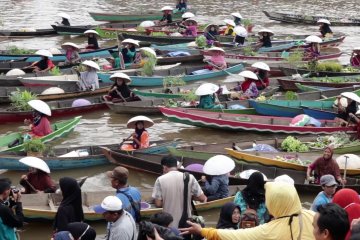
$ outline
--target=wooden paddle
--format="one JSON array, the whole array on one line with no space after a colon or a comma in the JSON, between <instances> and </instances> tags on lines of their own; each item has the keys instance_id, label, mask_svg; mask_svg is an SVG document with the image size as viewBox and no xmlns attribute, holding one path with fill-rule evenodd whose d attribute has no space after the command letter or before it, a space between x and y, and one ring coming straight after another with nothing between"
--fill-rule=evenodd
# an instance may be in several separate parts
<instances>
[{"instance_id":1,"label":"wooden paddle","mask_svg":"<svg viewBox=\"0 0 360 240\"><path fill-rule=\"evenodd\" d=\"M119 145L119 148L121 148L124 143L129 140L130 140L131 136L132 138L132 133L128 138L124 139L123 140Z\"/></svg>"},{"instance_id":2,"label":"wooden paddle","mask_svg":"<svg viewBox=\"0 0 360 240\"><path fill-rule=\"evenodd\" d=\"M344 154L345 160L344 174L343 179L344 177L344 181L346 181L347 168L347 164L349 156L345 155ZM345 183L343 183L342 186L343 189L345 187Z\"/></svg>"},{"instance_id":3,"label":"wooden paddle","mask_svg":"<svg viewBox=\"0 0 360 240\"><path fill-rule=\"evenodd\" d=\"M205 62L219 70L223 71L229 75L235 77L240 77L236 74L233 74L229 72L225 69L220 69L219 66L218 66L214 64L209 61L205 61L207 60L203 61Z\"/></svg>"}]
</instances>

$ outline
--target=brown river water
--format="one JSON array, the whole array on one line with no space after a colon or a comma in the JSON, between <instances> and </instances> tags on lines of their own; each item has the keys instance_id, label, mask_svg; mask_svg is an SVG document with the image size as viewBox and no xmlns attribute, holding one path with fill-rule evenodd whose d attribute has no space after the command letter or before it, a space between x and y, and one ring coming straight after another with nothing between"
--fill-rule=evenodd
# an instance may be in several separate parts
<instances>
[{"instance_id":1,"label":"brown river water","mask_svg":"<svg viewBox=\"0 0 360 240\"><path fill-rule=\"evenodd\" d=\"M190 0L191 7L197 9L197 13L202 20L222 23L223 18L231 18L230 13L238 10L244 17L252 19L255 24L255 31L263 27L270 28L276 33L306 34L317 33L319 27L277 23L267 19L261 10L278 11L292 11L314 15L319 14L344 17L355 16L360 10L357 0L255 0L233 1L227 0L214 2L202 0ZM106 12L128 12L154 10L159 9L165 5L175 5L174 1L158 1L150 0L145 2L125 0L121 1L107 0L102 1L96 0L79 1L61 0L56 1L44 0L0 0L1 11L0 22L0 29L17 29L26 27L37 28L50 28L50 24L61 20L56 14L60 12L67 12L71 17L71 25L96 24L88 14L89 11ZM132 130L126 128L126 123L130 116L115 114L105 110L83 115L81 122L66 139L60 139L52 144L59 146L80 146L96 144L116 143L129 136ZM169 122L160 116L153 116L156 126L148 129L152 140L156 140L180 138L191 144L227 142L256 139L273 136L272 134L239 133L223 132L216 130L198 128ZM83 190L109 189L108 180L104 177L104 172L115 167L107 164L107 166L53 172L52 176L57 180L64 176L78 177L86 175L92 177L83 185ZM15 45L22 48L36 49L41 48L59 47L62 42L72 41L85 45L87 39L80 37L57 36L48 37L6 40L0 41L0 49L5 49L10 46ZM334 33L341 32L347 35L345 41L340 47L345 53L341 58L342 63L347 63L352 48L360 45L360 27L331 27ZM48 239L52 231L51 223L29 223L21 234L21 239L37 240ZM148 187L153 185L155 177L151 175L131 171L130 178L130 185ZM0 126L0 135L20 130L20 124L8 124ZM218 209L202 214L211 226L216 222L219 214ZM11 178L15 184L23 172L4 171L2 175ZM100 235L105 232L105 223L100 223L92 224ZM303 201L312 201L313 197L305 194L301 195ZM103 45L113 45L104 41L99 42ZM231 80L230 76L225 80Z\"/></svg>"}]
</instances>

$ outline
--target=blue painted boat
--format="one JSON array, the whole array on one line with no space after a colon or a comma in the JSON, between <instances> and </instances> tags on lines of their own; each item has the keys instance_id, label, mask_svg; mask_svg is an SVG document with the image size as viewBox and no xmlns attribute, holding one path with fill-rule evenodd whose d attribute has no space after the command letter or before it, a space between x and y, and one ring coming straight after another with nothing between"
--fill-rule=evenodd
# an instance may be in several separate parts
<instances>
[{"instance_id":1,"label":"blue painted boat","mask_svg":"<svg viewBox=\"0 0 360 240\"><path fill-rule=\"evenodd\" d=\"M337 114L334 112L324 110L316 109L307 108L303 108L304 113L308 115L317 119L332 120L334 120L336 118Z\"/></svg>"},{"instance_id":2,"label":"blue painted boat","mask_svg":"<svg viewBox=\"0 0 360 240\"><path fill-rule=\"evenodd\" d=\"M81 52L79 53L81 58L84 59L90 59L96 57L109 57L111 56L109 52L109 50L113 49L117 49L117 47L109 47L111 48L106 48L90 51L85 52ZM25 55L18 55L0 54L0 61L4 61L22 59L27 58L25 62L33 62L38 61L42 58L40 56L31 54ZM65 61L67 55L63 54L54 54L51 60L56 62Z\"/></svg>"},{"instance_id":3,"label":"blue painted boat","mask_svg":"<svg viewBox=\"0 0 360 240\"><path fill-rule=\"evenodd\" d=\"M277 45L270 47L265 48L267 47L265 47L259 48L258 51L260 53L268 52L281 51L285 51L295 47L299 43L295 42L291 42L289 43Z\"/></svg>"},{"instance_id":4,"label":"blue painted boat","mask_svg":"<svg viewBox=\"0 0 360 240\"><path fill-rule=\"evenodd\" d=\"M292 101L284 100L273 100L261 101L249 100L249 106L255 109L256 112L261 115L271 116L286 117L294 117L300 114L304 114L304 107L315 109L332 109L333 101L321 101L299 100L290 100ZM315 114L309 115L317 119L324 119Z\"/></svg>"},{"instance_id":5,"label":"blue painted boat","mask_svg":"<svg viewBox=\"0 0 360 240\"><path fill-rule=\"evenodd\" d=\"M168 74L162 74L163 76L156 76L152 77L134 76L130 76L132 81L130 85L138 87L144 87L163 86L163 81L166 76L171 76L177 74L181 74L180 70L181 66L174 70L170 69L166 70ZM188 82L214 78L225 76L232 73L237 73L243 70L244 68L243 64L236 64L224 70L215 71L211 71L203 73L191 75L185 75L181 77L183 81ZM203 65L197 67L195 66L183 67L182 71L187 73L203 69ZM109 78L112 73L106 73L97 73L102 82L108 82L112 81Z\"/></svg>"}]
</instances>

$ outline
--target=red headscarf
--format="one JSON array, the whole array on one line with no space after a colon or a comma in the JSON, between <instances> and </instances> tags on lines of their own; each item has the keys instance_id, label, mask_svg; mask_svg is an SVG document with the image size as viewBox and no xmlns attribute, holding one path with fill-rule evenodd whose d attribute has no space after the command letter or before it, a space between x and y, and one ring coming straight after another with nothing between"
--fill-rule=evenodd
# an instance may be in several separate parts
<instances>
[{"instance_id":1,"label":"red headscarf","mask_svg":"<svg viewBox=\"0 0 360 240\"><path fill-rule=\"evenodd\" d=\"M340 170L338 165L334 159L332 158L333 154L333 149L329 147L327 147L323 150L329 150L331 153L330 157L327 159L323 158L325 157L323 156L317 159L311 164L309 166L310 169L315 171L316 172L318 176L317 175L316 183L319 183L320 178L324 175L329 174L333 175L336 180L340 177Z\"/></svg>"},{"instance_id":2,"label":"red headscarf","mask_svg":"<svg viewBox=\"0 0 360 240\"><path fill-rule=\"evenodd\" d=\"M343 188L345 189L342 189L337 192L336 193L333 198L333 203L337 203L340 207L344 208L348 215L349 223L351 223L353 219L357 219L360 218L360 201L359 194L355 191L351 189ZM351 237L350 229L345 239L347 240Z\"/></svg>"},{"instance_id":3,"label":"red headscarf","mask_svg":"<svg viewBox=\"0 0 360 240\"><path fill-rule=\"evenodd\" d=\"M245 81L241 84L241 88L244 93L248 88L249 88L251 83L256 81L254 80L249 78L245 78Z\"/></svg>"}]
</instances>

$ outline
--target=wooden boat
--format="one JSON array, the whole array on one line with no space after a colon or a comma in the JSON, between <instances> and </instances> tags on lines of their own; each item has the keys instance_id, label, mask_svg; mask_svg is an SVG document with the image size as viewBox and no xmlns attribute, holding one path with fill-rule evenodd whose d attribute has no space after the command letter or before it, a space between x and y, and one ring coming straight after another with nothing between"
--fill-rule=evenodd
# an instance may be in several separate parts
<instances>
[{"instance_id":1,"label":"wooden boat","mask_svg":"<svg viewBox=\"0 0 360 240\"><path fill-rule=\"evenodd\" d=\"M112 103L114 102L105 102L108 107L113 111L116 113L123 114L141 114L145 115L154 114L161 114L160 109L159 111L159 106L165 106L165 101L162 99L156 99L152 100L147 100L128 102Z\"/></svg>"},{"instance_id":2,"label":"wooden boat","mask_svg":"<svg viewBox=\"0 0 360 240\"><path fill-rule=\"evenodd\" d=\"M162 18L162 14L161 10L156 12L152 12L135 14L125 14L111 13L107 13L89 12L90 16L96 21L117 22L139 22L149 20L159 20ZM172 14L172 19L175 20L180 20L183 13L184 12L177 12Z\"/></svg>"},{"instance_id":3,"label":"wooden boat","mask_svg":"<svg viewBox=\"0 0 360 240\"><path fill-rule=\"evenodd\" d=\"M47 36L56 35L56 31L55 31L52 29L31 29L23 28L25 29L13 30L0 30L0 38L18 38L28 37Z\"/></svg>"},{"instance_id":4,"label":"wooden boat","mask_svg":"<svg viewBox=\"0 0 360 240\"><path fill-rule=\"evenodd\" d=\"M324 119L333 120L337 117L337 113L333 111L330 110L332 109L326 110L317 109L307 108L303 108L304 115L305 114L306 114L312 117L319 119Z\"/></svg>"},{"instance_id":5,"label":"wooden boat","mask_svg":"<svg viewBox=\"0 0 360 240\"><path fill-rule=\"evenodd\" d=\"M324 18L329 20L330 21L332 26L360 26L360 21L357 20L352 18L331 17L325 16L316 16L297 14L284 13L276 12L263 11L263 12L269 19L283 22L288 23L305 24L316 25L318 20Z\"/></svg>"},{"instance_id":6,"label":"wooden boat","mask_svg":"<svg viewBox=\"0 0 360 240\"><path fill-rule=\"evenodd\" d=\"M160 108L161 112L171 121L195 126L220 129L222 130L239 131L252 131L261 132L305 134L329 134L340 131L353 132L356 130L352 127L338 127L335 121L320 121L327 126L321 127L307 127L289 126L292 118L275 117L251 115L232 114L207 112L203 111L183 109L181 108Z\"/></svg>"},{"instance_id":7,"label":"wooden boat","mask_svg":"<svg viewBox=\"0 0 360 240\"><path fill-rule=\"evenodd\" d=\"M307 77L327 77L348 76L359 75L360 73L360 72L333 72L323 71L313 72L313 71L301 68L279 67L283 71L284 75L289 76L296 74L301 74L299 75L308 74L310 75Z\"/></svg>"},{"instance_id":8,"label":"wooden boat","mask_svg":"<svg viewBox=\"0 0 360 240\"><path fill-rule=\"evenodd\" d=\"M328 77L316 78L310 79L312 78L307 78L299 80L298 79L280 78L276 79L278 82L281 88L286 91L295 91L299 90L295 83L297 83L308 86L317 86L324 87L339 88L350 87L356 85L360 85L360 74L358 73L351 76L341 76L342 81L339 78L341 77ZM333 81L336 80L339 79L341 81Z\"/></svg>"},{"instance_id":9,"label":"wooden boat","mask_svg":"<svg viewBox=\"0 0 360 240\"><path fill-rule=\"evenodd\" d=\"M152 155L137 153L133 155L128 155L104 148L103 151L106 156L111 163L139 171L160 175L162 171L161 161L162 155ZM277 167L251 163L249 163L235 159L235 169L231 172L236 173L246 170L253 169L260 171L266 175L269 179L273 179L278 176L285 174L289 175L290 177L294 179L296 189L300 192L317 192L321 191L321 186L310 184L303 184L306 176L306 172L302 171ZM204 164L207 159L198 159L191 157L178 157L178 160L181 166L185 167L191 164ZM246 185L248 180L237 177L231 177L229 179L229 185ZM348 182L350 188L360 190L359 180L355 178L347 178ZM200 178L203 173L195 172L179 168L180 171L187 171L194 175L196 178Z\"/></svg>"},{"instance_id":10,"label":"wooden boat","mask_svg":"<svg viewBox=\"0 0 360 240\"><path fill-rule=\"evenodd\" d=\"M79 122L81 118L81 116L79 116L72 119L58 122L53 124L52 125L53 132L45 136L39 138L43 142L45 143L67 135L68 134L72 131L73 131L76 126ZM1 137L0 140L0 152L14 152L21 151L24 149L22 137L23 133L19 132L15 133L12 133ZM20 142L20 144L10 148L9 149L8 144L13 143L17 138Z\"/></svg>"},{"instance_id":11,"label":"wooden boat","mask_svg":"<svg viewBox=\"0 0 360 240\"><path fill-rule=\"evenodd\" d=\"M111 144L109 145L102 145L86 146L67 148L68 147L58 148L53 148L51 153L45 153L43 158L41 157L47 164L52 171L56 170L73 169L83 168L108 164L108 160L102 152L101 147L106 147L113 150L119 150L120 148L119 144ZM27 155L23 152L7 152L0 154L0 169L15 170L28 170L27 166L19 162L19 160ZM162 154L168 152L168 147L176 147L180 141L177 138L172 141L161 140L159 141L152 141L149 148L136 150L132 152L128 152L122 151L123 153L132 154L135 152L151 154ZM60 156L66 154L66 156L60 158Z\"/></svg>"},{"instance_id":12,"label":"wooden boat","mask_svg":"<svg viewBox=\"0 0 360 240\"><path fill-rule=\"evenodd\" d=\"M160 53L158 53L157 62L158 65L163 65L179 63L187 63L185 64L192 63L202 63L204 58L205 57L201 54L193 54L186 56L174 56L172 57L168 55L169 51L160 51Z\"/></svg>"},{"instance_id":13,"label":"wooden boat","mask_svg":"<svg viewBox=\"0 0 360 240\"><path fill-rule=\"evenodd\" d=\"M305 92L318 91L325 90L336 89L331 87L327 87L315 86L303 85L299 83L295 83L296 86L300 92Z\"/></svg>"},{"instance_id":14,"label":"wooden boat","mask_svg":"<svg viewBox=\"0 0 360 240\"><path fill-rule=\"evenodd\" d=\"M292 154L288 153L286 157L294 157L294 159L298 159L304 163L303 165L298 163L294 163L289 161L283 161L275 159L279 153L261 153L257 152L256 154L241 152L228 148L226 150L229 155L237 159L249 162L254 162L269 166L274 166L288 169L292 169L306 172L308 164L312 162L320 156L318 154L308 153L296 153ZM350 169L346 169L347 175L353 176L360 175L360 169ZM340 169L341 172L344 172L344 169ZM336 155L333 157L336 158Z\"/></svg>"},{"instance_id":15,"label":"wooden boat","mask_svg":"<svg viewBox=\"0 0 360 240\"><path fill-rule=\"evenodd\" d=\"M79 78L77 74L73 74L71 75L66 75L52 76L32 77L18 77L19 81L25 86L30 87L42 86L49 87L59 86L66 85L74 85L78 83L79 82Z\"/></svg>"},{"instance_id":16,"label":"wooden boat","mask_svg":"<svg viewBox=\"0 0 360 240\"><path fill-rule=\"evenodd\" d=\"M267 116L290 117L291 118L304 113L303 107L312 109L327 110L332 110L334 101L323 101L301 100L271 100L261 101L249 100L250 107L254 108L258 114ZM318 119L322 119L333 120L336 116L335 112L331 118L320 118L320 116L312 114L311 117Z\"/></svg>"},{"instance_id":17,"label":"wooden boat","mask_svg":"<svg viewBox=\"0 0 360 240\"><path fill-rule=\"evenodd\" d=\"M155 71L155 76L149 77L138 76L134 76L135 72L127 74L131 77L132 81L130 85L131 86L145 87L162 86L165 76L172 76L174 75L187 74L181 77L183 81L187 82L196 81L207 79L207 80L213 78L225 76L232 73L236 73L240 72L243 68L243 64L227 64L230 66L225 70L211 71L201 74L190 75L193 71L204 69L204 65L202 64L197 66L196 65L177 67L178 68L169 69L161 71ZM110 73L98 73L99 78L104 82L110 82L109 76L110 78Z\"/></svg>"},{"instance_id":18,"label":"wooden boat","mask_svg":"<svg viewBox=\"0 0 360 240\"><path fill-rule=\"evenodd\" d=\"M73 101L77 99L70 99L59 101L51 101L47 103L52 110L52 118L70 116L89 113L93 111L102 110L107 108L106 104L103 102L102 97L97 96L93 97L81 98L88 100L91 104L86 106L76 107L72 107ZM0 114L1 124L5 123L14 122L21 122L25 119L32 119L32 111L11 111L11 109L0 109Z\"/></svg>"},{"instance_id":19,"label":"wooden boat","mask_svg":"<svg viewBox=\"0 0 360 240\"><path fill-rule=\"evenodd\" d=\"M0 53L0 61L5 61L22 59L26 58L26 62L33 62L38 61L42 58L38 55L31 54L15 55L9 54L7 51ZM117 46L113 46L115 47L104 48L96 50L93 50L81 52L79 54L82 60L87 59L91 59L95 57L111 57L109 50L113 49L117 49ZM54 54L51 60L55 62L64 62L66 58L65 54Z\"/></svg>"}]
</instances>

